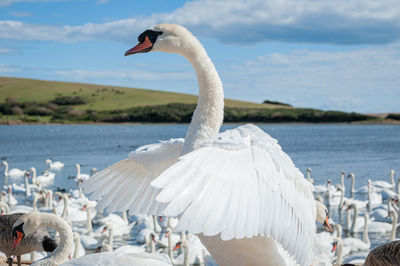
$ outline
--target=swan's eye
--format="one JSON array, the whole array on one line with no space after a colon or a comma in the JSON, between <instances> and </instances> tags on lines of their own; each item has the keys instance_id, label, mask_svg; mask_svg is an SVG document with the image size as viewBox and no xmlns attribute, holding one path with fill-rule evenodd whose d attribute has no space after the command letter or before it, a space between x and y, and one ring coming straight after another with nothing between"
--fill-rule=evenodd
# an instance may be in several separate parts
<instances>
[{"instance_id":1,"label":"swan's eye","mask_svg":"<svg viewBox=\"0 0 400 266\"><path fill-rule=\"evenodd\" d=\"M138 36L138 41L139 43L143 43L145 40L146 36L147 36L152 44L154 44L158 36L163 34L163 32L162 31L146 30Z\"/></svg>"}]
</instances>

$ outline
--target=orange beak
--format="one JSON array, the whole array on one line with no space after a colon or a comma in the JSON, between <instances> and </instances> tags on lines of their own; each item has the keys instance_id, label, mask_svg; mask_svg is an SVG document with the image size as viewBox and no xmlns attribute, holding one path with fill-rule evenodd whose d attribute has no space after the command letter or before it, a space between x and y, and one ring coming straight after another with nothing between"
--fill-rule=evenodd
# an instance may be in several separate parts
<instances>
[{"instance_id":1,"label":"orange beak","mask_svg":"<svg viewBox=\"0 0 400 266\"><path fill-rule=\"evenodd\" d=\"M84 211L87 209L87 205L84 205L81 210Z\"/></svg>"},{"instance_id":2,"label":"orange beak","mask_svg":"<svg viewBox=\"0 0 400 266\"><path fill-rule=\"evenodd\" d=\"M153 45L150 40L148 36L146 34L145 39L142 43L137 44L135 47L134 47L125 52L125 56L138 53L142 53L148 51Z\"/></svg>"},{"instance_id":3,"label":"orange beak","mask_svg":"<svg viewBox=\"0 0 400 266\"><path fill-rule=\"evenodd\" d=\"M334 252L336 250L337 246L337 242L335 242L334 244L333 242L333 247L331 252Z\"/></svg>"},{"instance_id":4,"label":"orange beak","mask_svg":"<svg viewBox=\"0 0 400 266\"><path fill-rule=\"evenodd\" d=\"M18 231L16 231L17 235L18 236L14 237L14 241L12 247L13 251L16 248L22 239L24 235L24 234Z\"/></svg>"},{"instance_id":5,"label":"orange beak","mask_svg":"<svg viewBox=\"0 0 400 266\"><path fill-rule=\"evenodd\" d=\"M331 226L330 225L328 219L329 221L329 216L327 216L323 224L325 230L329 232L332 232L333 230Z\"/></svg>"},{"instance_id":6,"label":"orange beak","mask_svg":"<svg viewBox=\"0 0 400 266\"><path fill-rule=\"evenodd\" d=\"M175 247L174 246L173 251L175 251L179 249L180 249L181 245L180 243L177 243Z\"/></svg>"},{"instance_id":7,"label":"orange beak","mask_svg":"<svg viewBox=\"0 0 400 266\"><path fill-rule=\"evenodd\" d=\"M107 229L107 227L105 226L102 231L103 234Z\"/></svg>"},{"instance_id":8,"label":"orange beak","mask_svg":"<svg viewBox=\"0 0 400 266\"><path fill-rule=\"evenodd\" d=\"M170 234L168 230L165 234L165 237L169 237L169 233Z\"/></svg>"}]
</instances>

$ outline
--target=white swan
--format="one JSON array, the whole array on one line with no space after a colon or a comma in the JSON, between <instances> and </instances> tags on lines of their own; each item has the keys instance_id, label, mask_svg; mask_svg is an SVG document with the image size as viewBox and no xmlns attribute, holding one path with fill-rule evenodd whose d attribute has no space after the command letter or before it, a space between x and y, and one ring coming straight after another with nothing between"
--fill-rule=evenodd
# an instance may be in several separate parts
<instances>
[{"instance_id":1,"label":"white swan","mask_svg":"<svg viewBox=\"0 0 400 266\"><path fill-rule=\"evenodd\" d=\"M8 187L8 195L7 199L8 203L10 206L14 206L18 204L18 202L15 198L12 193L12 187L10 184Z\"/></svg>"},{"instance_id":2,"label":"white swan","mask_svg":"<svg viewBox=\"0 0 400 266\"><path fill-rule=\"evenodd\" d=\"M395 186L395 182L394 178L395 172L396 171L392 170L390 172L390 183L381 180L373 181L372 184L374 186L381 189L387 189L394 190Z\"/></svg>"},{"instance_id":3,"label":"white swan","mask_svg":"<svg viewBox=\"0 0 400 266\"><path fill-rule=\"evenodd\" d=\"M74 232L73 231L73 236L74 244L72 250L71 249L72 257L73 259L84 256L86 253L85 249L83 247L80 239L80 235L78 233Z\"/></svg>"},{"instance_id":4,"label":"white swan","mask_svg":"<svg viewBox=\"0 0 400 266\"><path fill-rule=\"evenodd\" d=\"M387 223L374 221L369 220L369 216L367 216L366 218L367 222L368 220L369 232L376 233L382 233L380 234L386 233L391 231L393 226L391 225L395 223L397 224L397 220L392 219L392 224ZM355 204L351 204L348 209L348 215L347 224L349 228L350 222L350 209L354 209L354 213L350 229L349 229L351 233L358 232L362 231L363 227L364 227L365 221L360 221L357 216L358 212L357 206ZM396 219L397 217L397 212L393 212L396 213ZM388 213L391 214L391 212Z\"/></svg>"},{"instance_id":5,"label":"white swan","mask_svg":"<svg viewBox=\"0 0 400 266\"><path fill-rule=\"evenodd\" d=\"M40 184L43 183L49 182L55 179L55 173L45 170L40 176L37 176L37 172L35 167L31 167L30 171L32 172L32 183L40 187ZM39 188L38 188L39 190L41 189Z\"/></svg>"},{"instance_id":6,"label":"white swan","mask_svg":"<svg viewBox=\"0 0 400 266\"><path fill-rule=\"evenodd\" d=\"M311 168L307 168L306 171L306 178L310 183L314 184L314 180L315 179L311 178L311 170L312 172Z\"/></svg>"},{"instance_id":7,"label":"white swan","mask_svg":"<svg viewBox=\"0 0 400 266\"><path fill-rule=\"evenodd\" d=\"M344 250L345 249L346 250L344 255L346 255L352 253L363 251L368 251L371 245L370 238L369 240L368 233L368 222L369 216L367 212L364 215L364 224L363 235L363 239L361 240L357 238L350 237L343 239Z\"/></svg>"},{"instance_id":8,"label":"white swan","mask_svg":"<svg viewBox=\"0 0 400 266\"><path fill-rule=\"evenodd\" d=\"M78 182L79 181L83 181L87 180L90 176L89 174L82 174L81 172L81 168L80 164L76 164L76 168L77 172L76 179L74 179Z\"/></svg>"},{"instance_id":9,"label":"white swan","mask_svg":"<svg viewBox=\"0 0 400 266\"><path fill-rule=\"evenodd\" d=\"M8 163L6 161L2 161L2 166L4 166L4 177L17 178L23 177L25 172L24 170L21 170L17 168L9 169Z\"/></svg>"},{"instance_id":10,"label":"white swan","mask_svg":"<svg viewBox=\"0 0 400 266\"><path fill-rule=\"evenodd\" d=\"M14 239L13 248L15 248L23 238L25 236L35 232L42 227L49 227L55 229L60 235L60 241L56 249L47 257L41 260L35 262L31 265L58 265L66 261L71 251L73 243L73 236L72 231L70 227L65 220L54 214L50 213L30 212L32 213L25 214L18 218L18 220L14 223L13 230Z\"/></svg>"},{"instance_id":11,"label":"white swan","mask_svg":"<svg viewBox=\"0 0 400 266\"><path fill-rule=\"evenodd\" d=\"M191 63L195 70L199 84L199 99L185 139L175 139L141 147L131 153L129 158L115 164L84 182L84 189L91 194L91 199L99 199L98 209L106 207L110 212L129 209L131 214L144 213L162 216L182 216L176 230L185 230L199 235L202 242L221 265L247 264L256 264L267 261L280 265L283 259L270 247L272 239L276 239L301 264L310 264L313 255L312 244L315 233L315 207L311 185L273 138L254 125L245 125L222 133L218 133L222 123L224 101L222 83L214 66L200 42L185 27L169 24L161 24L142 33L138 38L139 44L125 53L125 55L155 51L181 54Z\"/></svg>"},{"instance_id":12,"label":"white swan","mask_svg":"<svg viewBox=\"0 0 400 266\"><path fill-rule=\"evenodd\" d=\"M64 167L64 163L63 163L59 161L52 162L52 160L51 159L47 159L46 162L47 165L49 165L49 169L53 169L58 170Z\"/></svg>"}]
</instances>

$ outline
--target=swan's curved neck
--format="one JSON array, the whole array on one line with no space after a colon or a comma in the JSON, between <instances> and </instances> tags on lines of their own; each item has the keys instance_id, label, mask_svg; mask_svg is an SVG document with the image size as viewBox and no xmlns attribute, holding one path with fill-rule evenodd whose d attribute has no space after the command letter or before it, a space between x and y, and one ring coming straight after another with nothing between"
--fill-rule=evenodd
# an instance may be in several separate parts
<instances>
[{"instance_id":1,"label":"swan's curved neck","mask_svg":"<svg viewBox=\"0 0 400 266\"><path fill-rule=\"evenodd\" d=\"M57 247L50 256L40 262L44 265L57 265L65 262L69 255L71 251L73 244L73 236L72 231L70 227L65 220L58 216L53 214L47 213L41 213L41 225L45 227L50 227L54 229L59 233L60 237L60 241Z\"/></svg>"},{"instance_id":2,"label":"swan's curved neck","mask_svg":"<svg viewBox=\"0 0 400 266\"><path fill-rule=\"evenodd\" d=\"M172 235L171 229L168 226L167 230L168 234L168 255L171 261L172 263L174 259L173 254L172 239L171 235Z\"/></svg>"},{"instance_id":3,"label":"swan's curved neck","mask_svg":"<svg viewBox=\"0 0 400 266\"><path fill-rule=\"evenodd\" d=\"M208 56L204 48L197 39L191 39L191 50L182 51L182 55L191 63L196 72L199 88L199 94L198 103L194 113L185 138L185 142L182 150L182 154L185 154L194 150L199 147L200 143L217 134L223 122L224 97L222 83L216 70L211 60Z\"/></svg>"},{"instance_id":4,"label":"swan's curved neck","mask_svg":"<svg viewBox=\"0 0 400 266\"><path fill-rule=\"evenodd\" d=\"M29 184L28 177L26 174L24 178L25 179L25 183L26 191L25 190L26 199L28 199L31 194L30 188Z\"/></svg>"},{"instance_id":5,"label":"swan's curved neck","mask_svg":"<svg viewBox=\"0 0 400 266\"><path fill-rule=\"evenodd\" d=\"M340 184L343 188L345 186L344 177L344 173L341 173L340 180Z\"/></svg>"},{"instance_id":6,"label":"swan's curved neck","mask_svg":"<svg viewBox=\"0 0 400 266\"><path fill-rule=\"evenodd\" d=\"M35 184L36 184L37 179L35 178L37 177L36 168L32 167L34 168L31 168L32 174L32 183Z\"/></svg>"},{"instance_id":7,"label":"swan's curved neck","mask_svg":"<svg viewBox=\"0 0 400 266\"><path fill-rule=\"evenodd\" d=\"M353 175L350 177L352 178L351 187L351 192L354 193L355 191L355 176Z\"/></svg>"},{"instance_id":8,"label":"swan's curved neck","mask_svg":"<svg viewBox=\"0 0 400 266\"><path fill-rule=\"evenodd\" d=\"M79 234L76 234L74 237L74 241L75 247L73 256L74 260L76 257L77 259L79 255L79 251L81 247L79 246L81 245L80 242L80 238Z\"/></svg>"},{"instance_id":9,"label":"swan's curved neck","mask_svg":"<svg viewBox=\"0 0 400 266\"><path fill-rule=\"evenodd\" d=\"M80 174L80 165L78 165L76 166L77 172L77 178L79 178Z\"/></svg>"},{"instance_id":10,"label":"swan's curved neck","mask_svg":"<svg viewBox=\"0 0 400 266\"><path fill-rule=\"evenodd\" d=\"M342 226L339 224L334 224L335 229L336 231L336 235L337 237L341 237L342 235Z\"/></svg>"},{"instance_id":11,"label":"swan's curved neck","mask_svg":"<svg viewBox=\"0 0 400 266\"><path fill-rule=\"evenodd\" d=\"M350 228L350 232L354 232L354 230L356 222L358 212L357 208L355 204L351 204L350 207L350 209L348 209L347 220L347 224L349 230ZM351 226L349 229L350 219L350 215L351 209L354 209L353 217Z\"/></svg>"},{"instance_id":12,"label":"swan's curved neck","mask_svg":"<svg viewBox=\"0 0 400 266\"><path fill-rule=\"evenodd\" d=\"M336 241L338 241L337 246L337 258L335 264L336 265L341 265L343 261L343 243L341 238L340 238Z\"/></svg>"},{"instance_id":13,"label":"swan's curved neck","mask_svg":"<svg viewBox=\"0 0 400 266\"><path fill-rule=\"evenodd\" d=\"M191 265L189 263L189 248L187 243L186 240L182 242L182 246L184 254L184 257L183 266L187 266Z\"/></svg>"},{"instance_id":14,"label":"swan's curved neck","mask_svg":"<svg viewBox=\"0 0 400 266\"><path fill-rule=\"evenodd\" d=\"M37 211L37 202L39 198L39 196L36 192L36 194L34 194L33 202L32 203L33 211Z\"/></svg>"},{"instance_id":15,"label":"swan's curved neck","mask_svg":"<svg viewBox=\"0 0 400 266\"><path fill-rule=\"evenodd\" d=\"M396 211L393 211L392 220L392 229L391 233L390 240L392 240L396 239L396 230L398 218L398 215Z\"/></svg>"},{"instance_id":16,"label":"swan's curved neck","mask_svg":"<svg viewBox=\"0 0 400 266\"><path fill-rule=\"evenodd\" d=\"M366 213L365 218L364 226L363 237L363 242L367 243L366 244L370 245L370 240L368 234L368 216Z\"/></svg>"},{"instance_id":17,"label":"swan's curved neck","mask_svg":"<svg viewBox=\"0 0 400 266\"><path fill-rule=\"evenodd\" d=\"M86 224L86 230L87 228L88 232L91 232L92 230L92 223L91 214L91 210L90 210L91 208L87 206L86 213L87 217Z\"/></svg>"},{"instance_id":18,"label":"swan's curved neck","mask_svg":"<svg viewBox=\"0 0 400 266\"><path fill-rule=\"evenodd\" d=\"M64 219L68 217L68 196L64 194L62 196L64 204L63 212L62 214L62 218L64 218Z\"/></svg>"},{"instance_id":19,"label":"swan's curved neck","mask_svg":"<svg viewBox=\"0 0 400 266\"><path fill-rule=\"evenodd\" d=\"M109 227L109 234L108 239L109 245L111 249L112 251L113 249L113 237L114 233L113 232L113 228L111 227Z\"/></svg>"},{"instance_id":20,"label":"swan's curved neck","mask_svg":"<svg viewBox=\"0 0 400 266\"><path fill-rule=\"evenodd\" d=\"M9 171L8 163L6 162L4 162L4 168L5 166L4 172L4 176L8 176L8 169Z\"/></svg>"},{"instance_id":21,"label":"swan's curved neck","mask_svg":"<svg viewBox=\"0 0 400 266\"><path fill-rule=\"evenodd\" d=\"M395 186L394 173L392 170L390 174L391 183L394 189Z\"/></svg>"}]
</instances>

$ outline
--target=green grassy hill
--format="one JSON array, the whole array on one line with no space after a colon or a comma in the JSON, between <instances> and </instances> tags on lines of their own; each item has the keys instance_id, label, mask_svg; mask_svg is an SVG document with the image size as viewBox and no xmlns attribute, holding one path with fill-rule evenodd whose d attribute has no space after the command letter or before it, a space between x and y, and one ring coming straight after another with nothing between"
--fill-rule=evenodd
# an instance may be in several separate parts
<instances>
[{"instance_id":1,"label":"green grassy hill","mask_svg":"<svg viewBox=\"0 0 400 266\"><path fill-rule=\"evenodd\" d=\"M98 111L121 109L125 109L133 107L155 105L163 105L171 103L180 103L191 104L197 102L197 96L193 95L160 91L132 88L77 83L48 81L5 77L0 77L0 102L4 102L7 97L11 97L15 99L19 102L25 102L32 101L40 103L48 102L59 96L78 96L87 100L87 104L80 105L75 108L85 110L90 109ZM226 99L225 103L227 107L260 108L289 108L287 106L276 104L263 104L234 100Z\"/></svg>"},{"instance_id":2,"label":"green grassy hill","mask_svg":"<svg viewBox=\"0 0 400 266\"><path fill-rule=\"evenodd\" d=\"M47 81L4 77L0 77L0 123L6 124L15 123L77 123L100 122L112 123L129 122L165 122L186 123L190 122L198 97L194 95L130 88L76 83ZM294 108L287 104L267 100L262 104L225 99L224 122L263 122L268 123L291 122L306 122L313 123L369 121L374 118L360 114L335 111L325 111L307 108Z\"/></svg>"}]
</instances>

